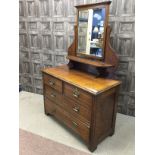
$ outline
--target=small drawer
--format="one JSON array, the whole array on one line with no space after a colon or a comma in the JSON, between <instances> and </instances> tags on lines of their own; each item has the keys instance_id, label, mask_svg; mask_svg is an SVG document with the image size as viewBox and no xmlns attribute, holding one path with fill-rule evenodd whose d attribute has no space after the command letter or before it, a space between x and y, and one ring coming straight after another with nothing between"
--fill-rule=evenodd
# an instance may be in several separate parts
<instances>
[{"instance_id":1,"label":"small drawer","mask_svg":"<svg viewBox=\"0 0 155 155\"><path fill-rule=\"evenodd\" d=\"M45 112L48 114L54 115L56 111L57 107L56 104L55 104L46 97L45 96L44 104Z\"/></svg>"},{"instance_id":2,"label":"small drawer","mask_svg":"<svg viewBox=\"0 0 155 155\"><path fill-rule=\"evenodd\" d=\"M48 85L59 92L62 93L62 81L52 76L45 74L43 74L43 77L44 83Z\"/></svg>"},{"instance_id":3,"label":"small drawer","mask_svg":"<svg viewBox=\"0 0 155 155\"><path fill-rule=\"evenodd\" d=\"M68 97L69 97L75 101L78 101L79 105L80 103L81 105L86 107L90 109L92 104L92 95L85 91L79 88L69 84L65 83L64 84L64 95Z\"/></svg>"},{"instance_id":4,"label":"small drawer","mask_svg":"<svg viewBox=\"0 0 155 155\"><path fill-rule=\"evenodd\" d=\"M64 96L63 98L63 102L62 104L65 110L72 114L73 115L78 119L86 123L90 123L91 117L91 110L88 110L90 109L83 107L85 106L82 106L74 101L74 100L67 98L69 97Z\"/></svg>"},{"instance_id":5,"label":"small drawer","mask_svg":"<svg viewBox=\"0 0 155 155\"><path fill-rule=\"evenodd\" d=\"M44 86L45 96L47 97L54 102L60 104L61 106L62 99L62 95L48 85L45 84Z\"/></svg>"},{"instance_id":6,"label":"small drawer","mask_svg":"<svg viewBox=\"0 0 155 155\"><path fill-rule=\"evenodd\" d=\"M70 128L76 133L79 135L80 135L81 138L88 143L89 139L89 133L90 127L87 125L83 123L77 119L73 117L66 112L64 110L57 106L57 109L54 116L59 120L63 122L66 126Z\"/></svg>"}]
</instances>

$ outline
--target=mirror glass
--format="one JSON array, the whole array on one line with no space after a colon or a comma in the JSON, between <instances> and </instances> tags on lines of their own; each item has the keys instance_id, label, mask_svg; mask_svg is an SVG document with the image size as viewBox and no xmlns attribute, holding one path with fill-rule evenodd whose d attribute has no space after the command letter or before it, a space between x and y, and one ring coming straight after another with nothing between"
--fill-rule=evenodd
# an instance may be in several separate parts
<instances>
[{"instance_id":1,"label":"mirror glass","mask_svg":"<svg viewBox=\"0 0 155 155\"><path fill-rule=\"evenodd\" d=\"M81 10L79 11L78 28L78 42L77 55L86 55L98 57L104 57L103 54L104 53L103 48L104 30L105 12L105 8L96 8L94 9Z\"/></svg>"}]
</instances>

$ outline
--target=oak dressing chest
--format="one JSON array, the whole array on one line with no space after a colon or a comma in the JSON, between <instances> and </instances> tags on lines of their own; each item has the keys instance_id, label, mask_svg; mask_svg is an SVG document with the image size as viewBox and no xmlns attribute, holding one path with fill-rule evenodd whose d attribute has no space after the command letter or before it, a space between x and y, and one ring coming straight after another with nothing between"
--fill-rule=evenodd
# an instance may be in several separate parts
<instances>
[{"instance_id":1,"label":"oak dressing chest","mask_svg":"<svg viewBox=\"0 0 155 155\"><path fill-rule=\"evenodd\" d=\"M81 137L88 147L90 151L94 151L99 143L105 138L110 135L111 137L114 133L117 108L117 99L119 87L122 82L115 80L115 74L114 74L118 64L118 58L114 50L110 44L110 33L111 29L108 25L108 17L110 1L99 3L76 6L77 10L77 17L76 24L74 28L75 35L74 40L68 50L68 56L69 62L67 65L63 65L55 67L49 67L42 69L43 77L43 84L44 104L45 114L53 116Z\"/></svg>"}]
</instances>

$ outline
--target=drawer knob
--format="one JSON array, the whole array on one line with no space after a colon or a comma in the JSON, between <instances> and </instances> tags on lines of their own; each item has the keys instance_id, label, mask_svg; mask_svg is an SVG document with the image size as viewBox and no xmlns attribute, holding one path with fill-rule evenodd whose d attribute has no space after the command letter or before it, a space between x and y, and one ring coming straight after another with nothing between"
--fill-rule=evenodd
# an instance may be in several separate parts
<instances>
[{"instance_id":1,"label":"drawer knob","mask_svg":"<svg viewBox=\"0 0 155 155\"><path fill-rule=\"evenodd\" d=\"M78 98L80 94L77 88L76 87L74 91L73 89L73 96L77 98Z\"/></svg>"},{"instance_id":2,"label":"drawer knob","mask_svg":"<svg viewBox=\"0 0 155 155\"><path fill-rule=\"evenodd\" d=\"M54 94L49 95L53 98L55 98L57 96Z\"/></svg>"},{"instance_id":3,"label":"drawer knob","mask_svg":"<svg viewBox=\"0 0 155 155\"><path fill-rule=\"evenodd\" d=\"M79 107L75 107L74 106L73 111L78 112L79 112L80 108Z\"/></svg>"},{"instance_id":4,"label":"drawer knob","mask_svg":"<svg viewBox=\"0 0 155 155\"><path fill-rule=\"evenodd\" d=\"M51 81L48 83L52 86L56 85L55 84L55 82Z\"/></svg>"},{"instance_id":5,"label":"drawer knob","mask_svg":"<svg viewBox=\"0 0 155 155\"><path fill-rule=\"evenodd\" d=\"M72 121L72 123L74 127L78 127L78 124L76 122Z\"/></svg>"}]
</instances>

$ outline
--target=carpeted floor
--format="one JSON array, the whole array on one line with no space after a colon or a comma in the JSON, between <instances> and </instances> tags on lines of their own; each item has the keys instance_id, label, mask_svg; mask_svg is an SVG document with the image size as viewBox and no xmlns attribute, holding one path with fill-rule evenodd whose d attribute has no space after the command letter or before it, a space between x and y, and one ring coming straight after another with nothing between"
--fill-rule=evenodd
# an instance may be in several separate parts
<instances>
[{"instance_id":1,"label":"carpeted floor","mask_svg":"<svg viewBox=\"0 0 155 155\"><path fill-rule=\"evenodd\" d=\"M28 132L30 132L36 135L40 135L42 138L46 138L51 141L54 142L62 144L64 146L73 148L86 153L90 153L86 146L81 140L81 139L54 119L52 118L54 117L46 116L44 113L43 100L43 96L41 95L31 93L22 91L19 96L20 96L19 101L20 103L19 108L20 121L19 119L20 128ZM132 117L124 115L118 113L117 116L116 123L116 127L115 134L111 137L106 138L103 142L99 144L97 150L94 151L93 154L100 155L134 155L135 137L135 128L134 130L135 121L134 117ZM30 155L40 155L34 153Z\"/></svg>"},{"instance_id":2,"label":"carpeted floor","mask_svg":"<svg viewBox=\"0 0 155 155\"><path fill-rule=\"evenodd\" d=\"M19 154L22 155L89 155L91 154L75 149L72 147L67 146L48 139L37 135L26 131L21 129L19 131Z\"/></svg>"}]
</instances>

